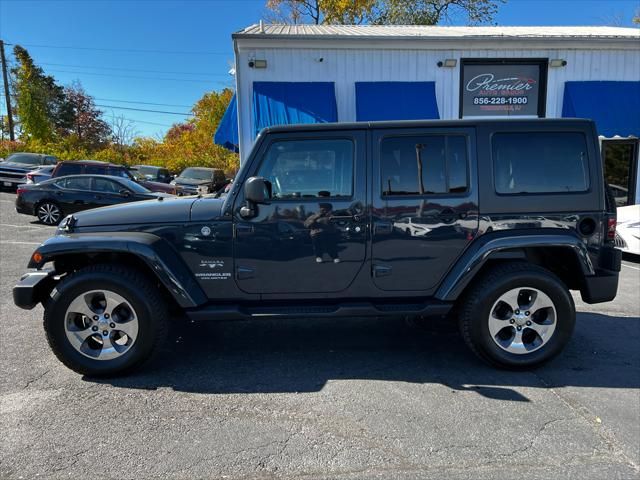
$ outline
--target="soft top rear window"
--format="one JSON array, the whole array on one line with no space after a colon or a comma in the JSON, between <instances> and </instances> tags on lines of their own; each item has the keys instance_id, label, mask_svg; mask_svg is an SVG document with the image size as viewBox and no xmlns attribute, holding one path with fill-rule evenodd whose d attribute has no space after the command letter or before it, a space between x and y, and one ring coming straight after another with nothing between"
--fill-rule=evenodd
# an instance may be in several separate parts
<instances>
[{"instance_id":1,"label":"soft top rear window","mask_svg":"<svg viewBox=\"0 0 640 480\"><path fill-rule=\"evenodd\" d=\"M492 138L492 152L494 167L495 191L500 194L568 193L584 192L589 189L588 147L584 134L576 132L519 132L515 133L495 133Z\"/></svg>"}]
</instances>

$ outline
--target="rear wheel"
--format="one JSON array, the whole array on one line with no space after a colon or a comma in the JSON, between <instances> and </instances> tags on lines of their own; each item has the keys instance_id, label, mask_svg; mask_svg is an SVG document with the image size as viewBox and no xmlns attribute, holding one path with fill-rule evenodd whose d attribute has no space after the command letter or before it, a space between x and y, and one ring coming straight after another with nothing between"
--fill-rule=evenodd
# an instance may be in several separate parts
<instances>
[{"instance_id":1,"label":"rear wheel","mask_svg":"<svg viewBox=\"0 0 640 480\"><path fill-rule=\"evenodd\" d=\"M45 201L37 205L36 214L39 220L43 223L47 225L58 225L63 217L63 213L59 206L55 203L50 201Z\"/></svg>"},{"instance_id":2,"label":"rear wheel","mask_svg":"<svg viewBox=\"0 0 640 480\"><path fill-rule=\"evenodd\" d=\"M94 376L119 374L139 366L159 350L166 336L168 321L167 308L155 285L138 271L120 265L96 265L80 270L59 284L54 295L45 305L44 326L50 346L56 355L66 366L79 373Z\"/></svg>"},{"instance_id":3,"label":"rear wheel","mask_svg":"<svg viewBox=\"0 0 640 480\"><path fill-rule=\"evenodd\" d=\"M570 339L575 323L575 308L572 297L563 282L550 272L537 266L526 263L510 263L495 267L481 277L476 285L472 286L462 302L459 319L461 332L466 343L480 358L496 366L515 369L533 367L548 361L559 353Z\"/></svg>"}]
</instances>

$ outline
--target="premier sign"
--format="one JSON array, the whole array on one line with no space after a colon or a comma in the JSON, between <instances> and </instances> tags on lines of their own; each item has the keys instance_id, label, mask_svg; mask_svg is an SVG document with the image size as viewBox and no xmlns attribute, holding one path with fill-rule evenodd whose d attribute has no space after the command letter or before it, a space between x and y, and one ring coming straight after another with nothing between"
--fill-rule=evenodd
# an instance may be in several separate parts
<instances>
[{"instance_id":1,"label":"premier sign","mask_svg":"<svg viewBox=\"0 0 640 480\"><path fill-rule=\"evenodd\" d=\"M462 60L461 76L460 117L502 117L519 116L540 117L544 116L544 108L546 85L546 60Z\"/></svg>"}]
</instances>

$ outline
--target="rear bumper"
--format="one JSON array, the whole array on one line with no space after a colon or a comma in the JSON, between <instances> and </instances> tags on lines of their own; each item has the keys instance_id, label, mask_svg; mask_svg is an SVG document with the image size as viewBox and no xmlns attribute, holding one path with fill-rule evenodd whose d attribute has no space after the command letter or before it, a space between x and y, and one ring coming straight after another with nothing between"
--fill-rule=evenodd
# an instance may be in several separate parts
<instances>
[{"instance_id":1,"label":"rear bumper","mask_svg":"<svg viewBox=\"0 0 640 480\"><path fill-rule=\"evenodd\" d=\"M42 270L28 273L23 276L13 289L13 298L15 305L23 309L31 310L38 304L45 300L55 285L55 281L53 277L54 271L46 271Z\"/></svg>"},{"instance_id":2,"label":"rear bumper","mask_svg":"<svg viewBox=\"0 0 640 480\"><path fill-rule=\"evenodd\" d=\"M622 253L619 249L611 248L603 248L600 255L599 267L594 276L586 276L584 280L584 285L581 291L581 296L584 302L591 304L600 303L611 301L616 297L618 287L619 275L621 268Z\"/></svg>"}]
</instances>

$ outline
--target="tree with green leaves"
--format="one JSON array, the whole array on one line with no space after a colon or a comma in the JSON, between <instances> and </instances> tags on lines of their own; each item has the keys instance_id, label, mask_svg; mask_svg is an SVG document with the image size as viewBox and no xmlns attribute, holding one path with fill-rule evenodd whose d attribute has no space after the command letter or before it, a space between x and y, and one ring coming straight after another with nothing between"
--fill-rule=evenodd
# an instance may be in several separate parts
<instances>
[{"instance_id":1,"label":"tree with green leaves","mask_svg":"<svg viewBox=\"0 0 640 480\"><path fill-rule=\"evenodd\" d=\"M52 76L45 75L43 69L36 65L26 49L16 44L14 48L14 55L18 64L12 70L14 88L13 95L16 113L22 135L40 141L50 141L61 131L69 128L72 124L73 116L69 106L65 100L64 88L56 83Z\"/></svg>"},{"instance_id":2,"label":"tree with green leaves","mask_svg":"<svg viewBox=\"0 0 640 480\"><path fill-rule=\"evenodd\" d=\"M341 24L356 24L365 23L381 25L433 25L465 15L469 24L477 24L491 22L497 12L498 5L507 0L268 0L266 6L272 12L273 20L288 23Z\"/></svg>"}]
</instances>

